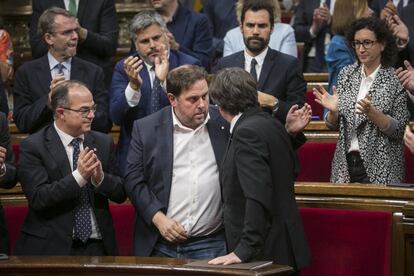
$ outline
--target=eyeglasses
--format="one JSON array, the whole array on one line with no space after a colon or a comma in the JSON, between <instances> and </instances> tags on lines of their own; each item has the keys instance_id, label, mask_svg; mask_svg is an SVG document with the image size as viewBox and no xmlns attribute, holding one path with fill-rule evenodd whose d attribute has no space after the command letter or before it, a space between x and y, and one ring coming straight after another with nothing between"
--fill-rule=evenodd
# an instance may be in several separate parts
<instances>
[{"instance_id":1,"label":"eyeglasses","mask_svg":"<svg viewBox=\"0 0 414 276\"><path fill-rule=\"evenodd\" d=\"M353 49L359 49L361 45L362 45L364 49L369 49L373 46L376 41L375 39L375 41L371 40L365 40L361 41L355 40L351 42Z\"/></svg>"},{"instance_id":2,"label":"eyeglasses","mask_svg":"<svg viewBox=\"0 0 414 276\"><path fill-rule=\"evenodd\" d=\"M82 107L79 109L73 109L66 107L61 107L62 109L71 111L76 112L81 114L82 118L87 118L90 113L91 112L95 114L97 107L96 103L95 105L90 108L91 107Z\"/></svg>"},{"instance_id":3,"label":"eyeglasses","mask_svg":"<svg viewBox=\"0 0 414 276\"><path fill-rule=\"evenodd\" d=\"M59 34L63 36L69 36L73 34L73 32L77 33L78 35L80 31L80 28L74 28L76 29L71 29L65 30L61 32L50 32L53 34Z\"/></svg>"}]
</instances>

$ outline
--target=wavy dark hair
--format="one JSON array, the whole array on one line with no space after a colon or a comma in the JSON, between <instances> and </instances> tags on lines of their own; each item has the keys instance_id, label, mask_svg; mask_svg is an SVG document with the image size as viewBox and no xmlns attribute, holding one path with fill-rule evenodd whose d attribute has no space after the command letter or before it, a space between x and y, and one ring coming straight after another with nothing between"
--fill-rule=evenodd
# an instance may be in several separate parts
<instances>
[{"instance_id":1,"label":"wavy dark hair","mask_svg":"<svg viewBox=\"0 0 414 276\"><path fill-rule=\"evenodd\" d=\"M251 108L259 106L256 82L250 74L242 68L231 67L220 70L214 77L209 86L209 90L210 96L215 103L221 108L232 115L236 115L240 112L244 112Z\"/></svg>"},{"instance_id":2,"label":"wavy dark hair","mask_svg":"<svg viewBox=\"0 0 414 276\"><path fill-rule=\"evenodd\" d=\"M381 55L381 65L385 67L391 67L395 64L397 57L398 51L395 39L390 31L382 20L376 17L369 17L363 18L357 20L352 23L349 30L346 34L347 40L350 46L354 40L355 33L363 29L367 29L371 31L375 34L377 41L383 43L385 47ZM356 56L356 49L352 48Z\"/></svg>"}]
</instances>

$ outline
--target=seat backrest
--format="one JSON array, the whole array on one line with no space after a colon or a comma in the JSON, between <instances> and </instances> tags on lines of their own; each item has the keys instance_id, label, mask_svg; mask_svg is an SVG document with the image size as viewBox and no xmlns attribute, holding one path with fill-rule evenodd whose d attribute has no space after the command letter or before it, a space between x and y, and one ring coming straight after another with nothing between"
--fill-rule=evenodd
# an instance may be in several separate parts
<instances>
[{"instance_id":1,"label":"seat backrest","mask_svg":"<svg viewBox=\"0 0 414 276\"><path fill-rule=\"evenodd\" d=\"M392 212L351 210L326 209L320 208L299 208L302 218L305 231L311 252L311 265L300 273L303 276L361 276L390 276L392 225Z\"/></svg>"},{"instance_id":2,"label":"seat backrest","mask_svg":"<svg viewBox=\"0 0 414 276\"><path fill-rule=\"evenodd\" d=\"M116 237L118 248L118 252L120 256L133 256L133 250L134 222L134 209L133 205L129 203L124 204L110 204L110 211L112 216Z\"/></svg>"},{"instance_id":3,"label":"seat backrest","mask_svg":"<svg viewBox=\"0 0 414 276\"><path fill-rule=\"evenodd\" d=\"M318 120L323 120L324 110L324 109L321 105L316 102L315 101L315 97L313 93L313 90L308 90L306 96L306 102L310 105L312 109L312 113L313 119Z\"/></svg>"},{"instance_id":4,"label":"seat backrest","mask_svg":"<svg viewBox=\"0 0 414 276\"><path fill-rule=\"evenodd\" d=\"M17 238L20 231L20 228L28 212L28 207L26 206L8 206L3 208L6 220L9 238L10 244L10 255L13 255Z\"/></svg>"},{"instance_id":5,"label":"seat backrest","mask_svg":"<svg viewBox=\"0 0 414 276\"><path fill-rule=\"evenodd\" d=\"M336 143L316 142L307 142L302 146L298 149L298 153L300 164L300 171L298 176L296 180L300 181L329 182L330 178L331 169L331 165L335 150L336 146Z\"/></svg>"}]
</instances>

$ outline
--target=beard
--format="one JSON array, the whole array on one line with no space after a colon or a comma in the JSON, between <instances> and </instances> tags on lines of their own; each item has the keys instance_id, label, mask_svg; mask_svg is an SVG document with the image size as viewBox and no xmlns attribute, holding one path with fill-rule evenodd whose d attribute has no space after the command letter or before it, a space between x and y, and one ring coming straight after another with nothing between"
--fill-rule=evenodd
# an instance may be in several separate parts
<instances>
[{"instance_id":1,"label":"beard","mask_svg":"<svg viewBox=\"0 0 414 276\"><path fill-rule=\"evenodd\" d=\"M261 37L251 36L253 37L244 37L244 42L247 49L251 52L255 54L259 54L268 46L270 38L266 39L265 39Z\"/></svg>"}]
</instances>

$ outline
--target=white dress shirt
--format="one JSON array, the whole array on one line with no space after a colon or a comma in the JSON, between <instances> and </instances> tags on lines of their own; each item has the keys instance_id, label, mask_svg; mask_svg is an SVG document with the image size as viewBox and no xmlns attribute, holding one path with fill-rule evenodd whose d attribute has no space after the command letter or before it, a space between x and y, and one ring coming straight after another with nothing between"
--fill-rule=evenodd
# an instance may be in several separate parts
<instances>
[{"instance_id":1,"label":"white dress shirt","mask_svg":"<svg viewBox=\"0 0 414 276\"><path fill-rule=\"evenodd\" d=\"M52 79L55 78L58 73L58 68L55 66L61 62L57 61L48 51L48 55L47 53L50 68L51 74ZM71 72L71 62L72 58L70 58L61 63L64 67L62 69L65 79L66 80L70 80Z\"/></svg>"},{"instance_id":2,"label":"white dress shirt","mask_svg":"<svg viewBox=\"0 0 414 276\"><path fill-rule=\"evenodd\" d=\"M381 66L380 64L369 76L366 76L364 70L364 66L361 66L361 74L362 78L357 98L357 102L367 96L369 90L372 85L379 70ZM359 153L359 147L358 140L355 128L351 135L351 144L350 148L348 152L354 151L358 151ZM358 114L357 114L354 116L362 116ZM356 106L355 109L356 111Z\"/></svg>"},{"instance_id":3,"label":"white dress shirt","mask_svg":"<svg viewBox=\"0 0 414 276\"><path fill-rule=\"evenodd\" d=\"M178 119L172 110L173 116L173 171L170 195L167 216L179 222L185 229L189 236L204 236L215 232L222 227L223 220L221 192L219 181L218 168L217 163L206 124L210 116L195 130L185 127Z\"/></svg>"}]
</instances>

